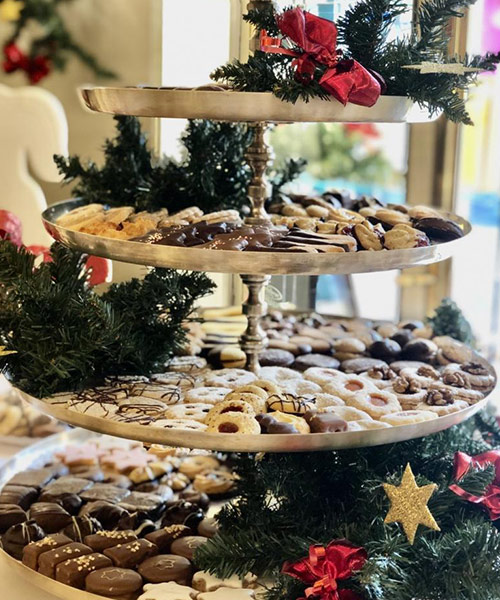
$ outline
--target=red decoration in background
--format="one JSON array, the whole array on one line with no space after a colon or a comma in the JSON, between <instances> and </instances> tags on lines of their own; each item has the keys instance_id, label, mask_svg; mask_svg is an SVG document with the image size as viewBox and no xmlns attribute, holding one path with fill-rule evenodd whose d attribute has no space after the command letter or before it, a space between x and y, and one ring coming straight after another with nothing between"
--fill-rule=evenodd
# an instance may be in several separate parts
<instances>
[{"instance_id":1,"label":"red decoration in background","mask_svg":"<svg viewBox=\"0 0 500 600\"><path fill-rule=\"evenodd\" d=\"M471 469L483 468L490 465L495 466L495 477L492 483L486 487L483 495L477 496L469 493L456 484L452 484L449 489L462 498L467 501L481 506L485 508L491 520L496 520L500 518L500 450L492 450L473 457L461 452L456 452L454 460L454 470L453 477L458 483Z\"/></svg>"},{"instance_id":2,"label":"red decoration in background","mask_svg":"<svg viewBox=\"0 0 500 600\"><path fill-rule=\"evenodd\" d=\"M9 240L18 247L22 246L22 224L20 219L10 211L0 210L0 239ZM90 271L89 285L94 286L106 282L111 271L111 261L103 258L92 256L88 256L86 263L86 268ZM24 247L35 256L43 256L43 262L51 262L50 249L44 246L34 245Z\"/></svg>"},{"instance_id":3,"label":"red decoration in background","mask_svg":"<svg viewBox=\"0 0 500 600\"><path fill-rule=\"evenodd\" d=\"M345 123L343 126L345 130L350 133L359 133L366 137L380 138L380 134L376 127L373 123Z\"/></svg>"},{"instance_id":4,"label":"red decoration in background","mask_svg":"<svg viewBox=\"0 0 500 600\"><path fill-rule=\"evenodd\" d=\"M42 55L31 57L27 56L13 41L5 45L3 50L5 59L3 63L3 70L7 73L12 73L20 69L27 74L29 79L32 84L38 83L50 73L51 69L49 57Z\"/></svg>"},{"instance_id":5,"label":"red decoration in background","mask_svg":"<svg viewBox=\"0 0 500 600\"><path fill-rule=\"evenodd\" d=\"M353 59L342 58L342 52L336 48L337 42L337 28L333 22L316 16L299 8L294 8L277 17L277 24L283 35L291 39L303 52L299 53L282 47L281 40L262 36L261 41L261 51L278 53L296 57L292 64L296 67L296 78L306 84L311 81L318 64L328 67L319 82L322 87L344 105L348 102L370 107L376 103L382 91L382 82L359 63Z\"/></svg>"},{"instance_id":6,"label":"red decoration in background","mask_svg":"<svg viewBox=\"0 0 500 600\"><path fill-rule=\"evenodd\" d=\"M282 573L289 575L309 585L305 592L307 598L318 598L322 600L360 600L359 596L351 590L345 589L338 589L338 581L346 580L363 567L367 559L367 554L364 548L355 546L346 540L334 540L326 548L318 545L310 545L308 558L304 558L296 562L287 561L283 566Z\"/></svg>"}]
</instances>

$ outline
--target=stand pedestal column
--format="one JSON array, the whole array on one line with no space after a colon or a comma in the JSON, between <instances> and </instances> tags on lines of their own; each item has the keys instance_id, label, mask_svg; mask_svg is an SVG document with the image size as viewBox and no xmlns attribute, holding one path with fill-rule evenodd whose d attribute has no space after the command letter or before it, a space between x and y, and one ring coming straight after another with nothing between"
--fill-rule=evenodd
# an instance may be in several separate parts
<instances>
[{"instance_id":1,"label":"stand pedestal column","mask_svg":"<svg viewBox=\"0 0 500 600\"><path fill-rule=\"evenodd\" d=\"M270 281L271 277L266 275L259 275L241 274L242 283L248 288L248 297L242 308L244 313L247 317L248 323L247 328L240 340L240 345L247 356L247 369L257 374L260 368L259 361L259 354L267 346L267 337L260 325L260 319L267 313L267 305L264 299L265 290Z\"/></svg>"},{"instance_id":2,"label":"stand pedestal column","mask_svg":"<svg viewBox=\"0 0 500 600\"><path fill-rule=\"evenodd\" d=\"M265 203L270 194L269 185L266 176L266 171L272 157L271 150L265 139L267 124L264 122L258 122L250 124L254 131L254 136L252 144L249 147L246 154L247 161L252 170L253 176L248 189L248 195L251 205L251 216L246 219L247 223L251 224L268 223L270 219L265 209Z\"/></svg>"}]
</instances>

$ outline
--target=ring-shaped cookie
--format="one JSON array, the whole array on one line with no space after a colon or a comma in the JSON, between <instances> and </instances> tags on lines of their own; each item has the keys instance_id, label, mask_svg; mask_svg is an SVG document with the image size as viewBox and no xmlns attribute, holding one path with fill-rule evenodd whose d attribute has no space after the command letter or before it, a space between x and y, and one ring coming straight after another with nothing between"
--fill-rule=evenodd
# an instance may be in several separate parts
<instances>
[{"instance_id":1,"label":"ring-shaped cookie","mask_svg":"<svg viewBox=\"0 0 500 600\"><path fill-rule=\"evenodd\" d=\"M336 369L328 368L315 367L311 367L304 372L304 378L318 384L322 387L333 381L342 380L347 376L344 373Z\"/></svg>"},{"instance_id":2,"label":"ring-shaped cookie","mask_svg":"<svg viewBox=\"0 0 500 600\"><path fill-rule=\"evenodd\" d=\"M438 415L433 412L428 410L419 410L413 409L391 414L380 418L380 421L387 423L393 426L397 426L415 424L435 419Z\"/></svg>"},{"instance_id":3,"label":"ring-shaped cookie","mask_svg":"<svg viewBox=\"0 0 500 600\"><path fill-rule=\"evenodd\" d=\"M349 375L340 380L335 380L324 386L324 391L331 394L339 397L346 401L351 398L356 394L360 392L375 392L379 390L372 382L365 378L355 375Z\"/></svg>"},{"instance_id":4,"label":"ring-shaped cookie","mask_svg":"<svg viewBox=\"0 0 500 600\"><path fill-rule=\"evenodd\" d=\"M206 386L215 386L226 387L231 389L235 389L243 385L248 385L257 379L256 375L243 369L220 369L207 374L204 381Z\"/></svg>"},{"instance_id":5,"label":"ring-shaped cookie","mask_svg":"<svg viewBox=\"0 0 500 600\"><path fill-rule=\"evenodd\" d=\"M389 392L379 390L375 392L360 392L349 398L346 402L348 406L351 406L367 413L374 419L379 419L383 416L396 412L400 412L402 409L400 404L395 395Z\"/></svg>"},{"instance_id":6,"label":"ring-shaped cookie","mask_svg":"<svg viewBox=\"0 0 500 600\"><path fill-rule=\"evenodd\" d=\"M244 414L254 417L256 413L250 404L241 400L223 400L223 401L212 407L208 413L205 421L208 425L221 414L231 413Z\"/></svg>"},{"instance_id":7,"label":"ring-shaped cookie","mask_svg":"<svg viewBox=\"0 0 500 600\"><path fill-rule=\"evenodd\" d=\"M251 414L239 412L227 412L218 415L211 419L208 426L207 431L213 433L236 434L247 434L256 435L261 433L261 428L259 424Z\"/></svg>"}]
</instances>

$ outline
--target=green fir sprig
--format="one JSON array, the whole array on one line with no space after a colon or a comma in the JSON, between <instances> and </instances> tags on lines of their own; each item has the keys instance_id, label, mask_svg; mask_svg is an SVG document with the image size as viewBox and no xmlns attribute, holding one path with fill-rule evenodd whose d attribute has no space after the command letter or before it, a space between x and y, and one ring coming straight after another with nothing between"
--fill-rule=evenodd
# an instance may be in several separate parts
<instances>
[{"instance_id":1,"label":"green fir sprig","mask_svg":"<svg viewBox=\"0 0 500 600\"><path fill-rule=\"evenodd\" d=\"M412 65L418 65L426 61L441 63L459 63L485 71L494 71L500 60L500 53L474 57L449 55L448 48L449 40L448 27L450 19L463 17L464 11L476 0L424 0L418 9L411 34L391 41L389 34L397 19L413 8L404 0L359 0L346 11L337 21L338 35L338 47L345 57L356 59L368 70L378 73L385 82L384 94L391 96L406 96L428 109L431 114L442 111L448 119L466 124L473 124L466 109L464 97L469 87L477 81L478 72L467 72L463 74L443 73L420 74L419 70L403 68ZM292 57L280 54L268 54L258 51L245 63L235 61L218 68L211 74L214 80L227 83L236 90L254 92L270 91L282 100L294 103L300 99L306 101L315 98L326 99L330 97L318 83L326 67L318 63L310 82L297 79ZM253 10L247 19L257 27L269 29L271 35L278 36L279 28L271 23L270 7ZM287 42L296 50L295 46L286 38Z\"/></svg>"},{"instance_id":2,"label":"green fir sprig","mask_svg":"<svg viewBox=\"0 0 500 600\"><path fill-rule=\"evenodd\" d=\"M198 299L210 293L214 286L205 274L181 272L167 269L152 269L145 278L114 285L105 293L99 296L89 285L85 256L54 243L51 250L52 261L36 266L33 255L7 241L0 241L0 344L16 353L0 358L0 364L14 385L28 393L42 397L61 391L72 391L110 375L129 374L146 374L160 370L184 345L187 336L182 323L189 318Z\"/></svg>"},{"instance_id":3,"label":"green fir sprig","mask_svg":"<svg viewBox=\"0 0 500 600\"><path fill-rule=\"evenodd\" d=\"M471 326L458 306L451 298L444 298L436 309L434 315L428 318L427 322L432 328L434 336L450 336L455 339L465 343L469 345L473 345L475 340Z\"/></svg>"},{"instance_id":4,"label":"green fir sprig","mask_svg":"<svg viewBox=\"0 0 500 600\"><path fill-rule=\"evenodd\" d=\"M367 550L368 560L363 569L345 584L366 600L497 600L500 595L500 537L496 525L480 507L465 501L448 488L453 480L454 452L459 451L474 455L492 448L487 439L477 435L478 425L484 430L484 417L478 417L441 433L424 438L378 447L330 452L267 454L263 456L242 454L235 458L238 501L225 506L218 515L219 533L197 551L196 558L199 567L223 577L251 572L261 577L271 577L275 582L266 595L267 600L293 600L304 596L304 585L280 573L284 561L307 557L310 544L326 545L332 540L345 538ZM381 484L388 482L398 485L406 463L411 464L418 486L433 482L439 486L429 502L429 508L441 528L439 532L420 526L413 546L409 544L399 524L384 524L389 502ZM471 470L460 482L461 487L473 494L483 494L494 477L494 468Z\"/></svg>"},{"instance_id":5,"label":"green fir sprig","mask_svg":"<svg viewBox=\"0 0 500 600\"><path fill-rule=\"evenodd\" d=\"M224 209L235 209L245 213L248 206L248 186L252 175L245 157L246 152L253 138L253 131L247 125L208 121L190 121L181 139L185 157L181 162L165 157L159 160L154 157L139 121L133 117L117 116L116 121L117 134L115 138L106 140L104 147L104 163L101 168L93 162L84 163L78 156L69 157L56 156L55 160L66 184L75 183L73 194L91 203L95 202L115 206L132 206L138 211L154 211L166 207L172 214L194 204L206 212ZM300 162L288 163L282 169L271 172L275 191L297 176L304 163Z\"/></svg>"}]
</instances>

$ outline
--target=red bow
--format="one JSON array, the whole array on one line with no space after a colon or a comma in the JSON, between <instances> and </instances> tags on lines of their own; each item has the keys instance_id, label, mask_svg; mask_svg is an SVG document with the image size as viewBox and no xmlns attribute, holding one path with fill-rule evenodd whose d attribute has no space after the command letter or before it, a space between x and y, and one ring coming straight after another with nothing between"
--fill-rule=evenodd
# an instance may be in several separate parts
<instances>
[{"instance_id":1,"label":"red bow","mask_svg":"<svg viewBox=\"0 0 500 600\"><path fill-rule=\"evenodd\" d=\"M337 28L333 22L316 16L299 8L294 8L277 17L277 24L283 35L291 39L304 52L300 53L281 47L281 40L274 38L269 38L264 34L261 45L261 51L284 54L295 57L293 64L296 68L296 75L298 79L305 83L311 80L317 67L318 63L327 67L319 82L322 87L344 105L348 102L370 107L376 103L382 91L381 82L371 73L359 63L353 59L341 59L342 52L336 49L337 39Z\"/></svg>"},{"instance_id":2,"label":"red bow","mask_svg":"<svg viewBox=\"0 0 500 600\"><path fill-rule=\"evenodd\" d=\"M454 459L454 469L453 478L458 482L468 473L471 468L482 468L492 464L495 468L495 477L492 483L487 486L482 496L478 496L471 494L456 484L453 484L448 488L466 501L483 506L486 510L491 520L496 520L500 518L500 451L496 450L492 450L476 456L472 457L462 452L456 452Z\"/></svg>"},{"instance_id":3,"label":"red bow","mask_svg":"<svg viewBox=\"0 0 500 600\"><path fill-rule=\"evenodd\" d=\"M50 73L50 62L48 57L40 55L33 57L29 57L13 42L4 45L4 53L5 59L3 63L3 68L6 73L12 73L18 70L24 71L28 76L31 83L36 84Z\"/></svg>"},{"instance_id":4,"label":"red bow","mask_svg":"<svg viewBox=\"0 0 500 600\"><path fill-rule=\"evenodd\" d=\"M338 589L337 581L347 579L352 576L354 572L360 570L367 560L367 553L363 548L354 546L346 540L335 540L325 548L318 545L312 545L309 549L309 557L292 563L288 561L283 565L282 572L300 580L310 586L305 590L306 598L317 597L321 600L359 600L359 596L351 590L345 589Z\"/></svg>"}]
</instances>

